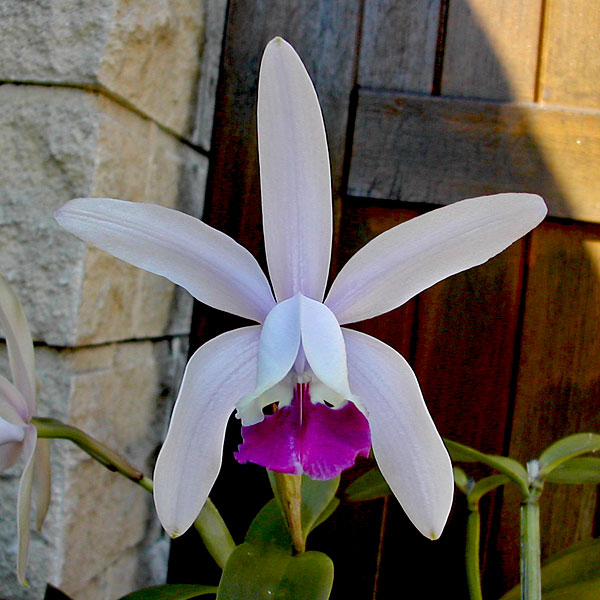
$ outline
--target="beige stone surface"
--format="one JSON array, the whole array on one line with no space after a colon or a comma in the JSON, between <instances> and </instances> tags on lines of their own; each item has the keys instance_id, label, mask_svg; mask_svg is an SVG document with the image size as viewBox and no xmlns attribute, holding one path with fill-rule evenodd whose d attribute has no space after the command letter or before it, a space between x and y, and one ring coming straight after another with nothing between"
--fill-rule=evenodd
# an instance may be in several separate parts
<instances>
[{"instance_id":1,"label":"beige stone surface","mask_svg":"<svg viewBox=\"0 0 600 600\"><path fill-rule=\"evenodd\" d=\"M164 549L165 539L156 520L150 494L101 466L73 444L64 440L53 440L52 445L52 472L53 494L48 518L41 533L33 532L29 576L32 586L28 591L19 587L14 574L16 555L16 529L14 521L17 488L22 465L17 465L0 478L0 588L3 597L11 600L42 599L46 581L79 599L81 591L87 590L86 597L93 598L92 589L103 591L96 598L116 598L141 585L150 585L164 580L166 565ZM170 341L122 343L74 350L59 350L43 347L36 348L37 371L41 382L39 415L59 418L80 427L117 451L135 466L150 474L157 449L164 436L166 418L185 362L186 345L184 340L177 338ZM0 373L9 373L4 350L0 355ZM157 551L163 560L150 561Z\"/></svg>"},{"instance_id":2,"label":"beige stone surface","mask_svg":"<svg viewBox=\"0 0 600 600\"><path fill-rule=\"evenodd\" d=\"M71 198L84 196L115 197L135 201L148 201L179 209L197 216L201 214L207 168L206 158L159 127L153 122L100 95L81 90L36 86L2 85L0 89L0 146L3 150L4 167L0 176L0 270L15 287L25 306L35 338L53 345L68 346L187 333L190 325L192 300L187 293L161 278L136 269L86 245L56 225L53 212Z\"/></svg>"},{"instance_id":3,"label":"beige stone surface","mask_svg":"<svg viewBox=\"0 0 600 600\"><path fill-rule=\"evenodd\" d=\"M6 0L0 3L0 52L3 58L0 62L0 81L54 83L91 86L105 90L179 135L190 136L193 127L200 67L200 60L205 38L205 0L26 0Z\"/></svg>"}]
</instances>

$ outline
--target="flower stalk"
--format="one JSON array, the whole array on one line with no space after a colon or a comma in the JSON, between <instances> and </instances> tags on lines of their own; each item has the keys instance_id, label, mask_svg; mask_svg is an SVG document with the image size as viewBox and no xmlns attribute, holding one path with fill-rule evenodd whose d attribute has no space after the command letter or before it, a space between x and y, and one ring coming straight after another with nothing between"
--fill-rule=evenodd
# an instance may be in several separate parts
<instances>
[{"instance_id":1,"label":"flower stalk","mask_svg":"<svg viewBox=\"0 0 600 600\"><path fill-rule=\"evenodd\" d=\"M284 514L292 539L293 546L297 553L301 553L305 552L306 542L302 527L301 513L302 495L301 487L302 481L302 476L297 476L274 472L274 479L281 502Z\"/></svg>"},{"instance_id":2,"label":"flower stalk","mask_svg":"<svg viewBox=\"0 0 600 600\"><path fill-rule=\"evenodd\" d=\"M111 471L118 473L151 493L153 492L153 480L131 465L112 449L78 428L64 423L54 418L45 418L33 417L31 423L37 427L38 438L52 438L69 440L78 446L94 459ZM219 566L223 569L235 545L231 534L217 509L209 498L194 523L194 527L200 535L208 551Z\"/></svg>"},{"instance_id":3,"label":"flower stalk","mask_svg":"<svg viewBox=\"0 0 600 600\"><path fill-rule=\"evenodd\" d=\"M478 501L473 502L469 502L469 512L467 521L465 559L466 565L466 574L470 600L482 600L481 580L480 571L480 514Z\"/></svg>"}]
</instances>

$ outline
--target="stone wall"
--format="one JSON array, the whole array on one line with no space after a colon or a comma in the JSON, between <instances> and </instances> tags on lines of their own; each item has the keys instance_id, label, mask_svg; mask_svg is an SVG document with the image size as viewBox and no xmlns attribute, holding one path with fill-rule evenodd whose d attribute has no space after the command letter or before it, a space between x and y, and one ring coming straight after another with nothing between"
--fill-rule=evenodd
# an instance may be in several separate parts
<instances>
[{"instance_id":1,"label":"stone wall","mask_svg":"<svg viewBox=\"0 0 600 600\"><path fill-rule=\"evenodd\" d=\"M0 271L12 283L24 306L36 343L36 362L41 385L39 416L54 416L78 426L115 448L136 466L149 472L166 428L169 413L185 360L192 308L191 297L162 278L138 270L82 243L56 225L52 212L73 197L93 196L152 202L201 216L226 0L6 0L0 3L0 148ZM16 581L16 492L22 465L0 476L0 597L5 600L42 599L47 581L79 600L114 599L140 586L165 581L168 542L155 518L150 494L102 468L67 441L53 441L52 450L53 499L42 533L32 532L29 571L30 588L22 589ZM0 373L8 375L6 356L2 348Z\"/></svg>"}]
</instances>

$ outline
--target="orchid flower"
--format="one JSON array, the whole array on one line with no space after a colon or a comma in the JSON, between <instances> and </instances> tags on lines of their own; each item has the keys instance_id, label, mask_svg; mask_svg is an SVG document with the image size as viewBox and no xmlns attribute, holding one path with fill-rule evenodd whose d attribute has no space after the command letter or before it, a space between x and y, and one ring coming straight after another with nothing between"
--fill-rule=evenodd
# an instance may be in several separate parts
<instances>
[{"instance_id":1,"label":"orchid flower","mask_svg":"<svg viewBox=\"0 0 600 600\"><path fill-rule=\"evenodd\" d=\"M22 585L26 585L26 574L29 540L30 518L30 507L33 488L36 487L37 528L41 529L49 505L50 487L49 440L37 438L37 429L30 421L35 414L37 406L33 343L25 315L17 297L6 281L0 275L0 326L6 338L9 359L13 382L0 375L0 472L13 465L22 453L25 462L18 493L17 525L18 535L17 578Z\"/></svg>"},{"instance_id":2,"label":"orchid flower","mask_svg":"<svg viewBox=\"0 0 600 600\"><path fill-rule=\"evenodd\" d=\"M324 124L315 90L299 57L288 43L277 37L267 45L261 64L258 97L258 135L264 234L268 268L273 289L253 256L231 238L190 216L160 206L109 199L85 198L71 201L55 214L59 223L74 234L132 264L171 279L206 304L260 323L222 334L200 347L188 362L165 441L155 468L155 503L160 521L173 537L187 530L201 509L220 469L225 427L233 410L241 420L244 441L235 455L240 462L251 461L282 473L307 474L314 479L333 478L371 448L386 481L416 527L427 537L438 538L445 524L453 499L453 476L449 456L426 408L415 374L404 358L391 347L363 333L340 327L390 311L440 280L490 259L537 225L547 213L543 199L531 194L504 194L466 200L429 212L379 235L353 256L335 279L324 302L331 253L332 217L330 169ZM265 415L265 406L278 405L274 414Z\"/></svg>"}]
</instances>

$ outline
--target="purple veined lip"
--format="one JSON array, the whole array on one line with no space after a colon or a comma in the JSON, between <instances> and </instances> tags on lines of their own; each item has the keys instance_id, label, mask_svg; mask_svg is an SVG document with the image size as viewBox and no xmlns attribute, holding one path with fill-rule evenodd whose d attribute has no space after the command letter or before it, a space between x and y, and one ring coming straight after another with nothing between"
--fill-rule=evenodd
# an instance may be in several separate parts
<instances>
[{"instance_id":1,"label":"purple veined lip","mask_svg":"<svg viewBox=\"0 0 600 600\"><path fill-rule=\"evenodd\" d=\"M312 403L310 396L310 383L296 383L290 405L281 407L273 415L266 415L263 421L250 426L242 427L243 442L234 455L238 463L252 462L277 472L297 475L304 474L315 480L332 479L354 464L358 454L368 457L371 445L370 429L367 419L351 401L340 408L331 408L321 403Z\"/></svg>"}]
</instances>

